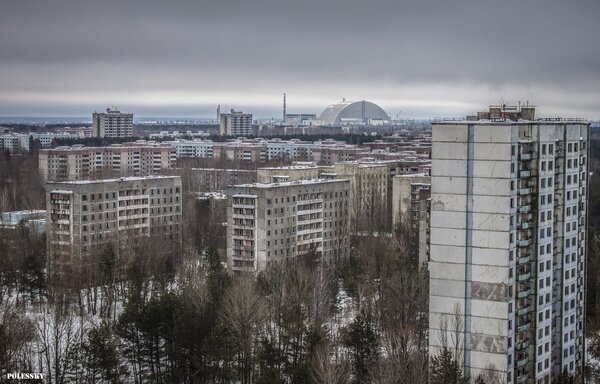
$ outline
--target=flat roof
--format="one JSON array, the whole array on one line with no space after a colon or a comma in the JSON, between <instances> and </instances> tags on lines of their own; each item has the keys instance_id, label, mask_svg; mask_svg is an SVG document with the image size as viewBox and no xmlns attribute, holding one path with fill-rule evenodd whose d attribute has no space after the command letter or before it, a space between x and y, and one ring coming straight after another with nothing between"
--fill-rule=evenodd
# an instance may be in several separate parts
<instances>
[{"instance_id":1,"label":"flat roof","mask_svg":"<svg viewBox=\"0 0 600 384\"><path fill-rule=\"evenodd\" d=\"M463 119L457 120L445 120L433 121L431 125L466 125L464 124L473 125L526 125L533 124L544 125L567 124L590 124L590 122L584 119L572 118L545 118L547 119L527 120L522 119L515 121L508 119L500 119L488 120L490 119L472 120Z\"/></svg>"},{"instance_id":2,"label":"flat roof","mask_svg":"<svg viewBox=\"0 0 600 384\"><path fill-rule=\"evenodd\" d=\"M138 181L145 180L168 179L180 179L180 176L171 176L158 175L154 176L134 176L117 178L107 179L86 180L66 181L57 181L47 182L51 185L54 184L75 185L94 184L115 182L120 181Z\"/></svg>"},{"instance_id":3,"label":"flat roof","mask_svg":"<svg viewBox=\"0 0 600 384\"><path fill-rule=\"evenodd\" d=\"M316 169L320 168L316 165L293 165L289 166L271 167L263 167L257 169L259 170L295 170L312 169Z\"/></svg>"},{"instance_id":4,"label":"flat roof","mask_svg":"<svg viewBox=\"0 0 600 384\"><path fill-rule=\"evenodd\" d=\"M19 211L7 211L0 213L3 215L8 215L27 214L31 214L46 213L46 210L21 210Z\"/></svg>"},{"instance_id":5,"label":"flat roof","mask_svg":"<svg viewBox=\"0 0 600 384\"><path fill-rule=\"evenodd\" d=\"M349 182L349 179L322 179L318 179L302 180L297 180L281 182L263 183L255 183L234 185L233 187L242 187L265 188L281 187L292 186L311 185L331 183Z\"/></svg>"},{"instance_id":6,"label":"flat roof","mask_svg":"<svg viewBox=\"0 0 600 384\"><path fill-rule=\"evenodd\" d=\"M415 173L413 174L408 174L396 175L393 177L403 178L420 177L429 177L431 176L425 173Z\"/></svg>"}]
</instances>

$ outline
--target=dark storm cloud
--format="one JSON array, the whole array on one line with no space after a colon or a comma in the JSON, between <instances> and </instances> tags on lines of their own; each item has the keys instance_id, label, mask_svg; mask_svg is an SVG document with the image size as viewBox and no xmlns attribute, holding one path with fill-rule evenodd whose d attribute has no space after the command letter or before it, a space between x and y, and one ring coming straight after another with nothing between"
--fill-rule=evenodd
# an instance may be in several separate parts
<instances>
[{"instance_id":1,"label":"dark storm cloud","mask_svg":"<svg viewBox=\"0 0 600 384\"><path fill-rule=\"evenodd\" d=\"M600 30L595 23L600 13L599 1L520 0L498 1L473 0L443 1L272 0L166 1L147 0L125 1L50 1L4 0L0 14L0 114L22 113L87 114L91 110L114 104L147 114L166 114L211 115L216 103L278 114L281 92L288 91L293 108L317 111L342 97L372 99L390 111L416 115L461 114L504 97L510 101L529 99L545 107L546 111L596 117L600 102L600 49Z\"/></svg>"}]
</instances>

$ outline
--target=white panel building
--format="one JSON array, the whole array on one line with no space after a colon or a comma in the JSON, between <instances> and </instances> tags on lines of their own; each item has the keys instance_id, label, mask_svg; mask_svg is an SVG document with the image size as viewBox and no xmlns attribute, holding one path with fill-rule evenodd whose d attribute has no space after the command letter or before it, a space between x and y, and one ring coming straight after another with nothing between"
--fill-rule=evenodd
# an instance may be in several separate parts
<instances>
[{"instance_id":1,"label":"white panel building","mask_svg":"<svg viewBox=\"0 0 600 384\"><path fill-rule=\"evenodd\" d=\"M460 122L433 123L433 137L431 183L430 315L429 343L431 356L445 346L459 352L457 358L472 380L485 370L493 370L507 383L546 383L563 371L582 374L584 362L585 292L588 165L588 123L580 121L559 119L535 121L533 108L494 107L475 118Z\"/></svg>"},{"instance_id":2,"label":"white panel building","mask_svg":"<svg viewBox=\"0 0 600 384\"><path fill-rule=\"evenodd\" d=\"M348 232L350 208L350 180L338 180L312 179L277 183L235 185L229 189L227 243L228 268L235 273L260 271L275 263L279 263L312 253L321 260L330 260L347 256L349 251L349 241Z\"/></svg>"},{"instance_id":3,"label":"white panel building","mask_svg":"<svg viewBox=\"0 0 600 384\"><path fill-rule=\"evenodd\" d=\"M108 108L105 113L100 113L94 112L92 117L94 136L101 137L115 138L120 137L129 137L133 136L133 113L124 113L117 110L112 110Z\"/></svg>"},{"instance_id":4,"label":"white panel building","mask_svg":"<svg viewBox=\"0 0 600 384\"><path fill-rule=\"evenodd\" d=\"M47 211L47 233L48 265L54 272L63 273L68 269L79 272L89 266L95 268L100 261L96 258L104 245L110 243L128 246L122 243L134 238L147 237L159 237L174 247L181 247L181 229L182 201L181 178L176 176L149 176L145 177L126 177L114 179L67 181L47 183L46 199Z\"/></svg>"}]
</instances>

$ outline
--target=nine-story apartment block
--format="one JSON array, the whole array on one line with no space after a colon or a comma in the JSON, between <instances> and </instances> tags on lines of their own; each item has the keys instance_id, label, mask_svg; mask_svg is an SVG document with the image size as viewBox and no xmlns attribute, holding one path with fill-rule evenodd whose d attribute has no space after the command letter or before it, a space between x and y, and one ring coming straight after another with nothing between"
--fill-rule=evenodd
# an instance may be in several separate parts
<instances>
[{"instance_id":1,"label":"nine-story apartment block","mask_svg":"<svg viewBox=\"0 0 600 384\"><path fill-rule=\"evenodd\" d=\"M229 190L227 241L228 268L235 273L260 271L271 265L304 256L313 256L324 262L347 256L349 251L349 239L348 234L350 203L350 182L346 180L333 180L316 179L264 184L259 183L233 186Z\"/></svg>"},{"instance_id":2,"label":"nine-story apartment block","mask_svg":"<svg viewBox=\"0 0 600 384\"><path fill-rule=\"evenodd\" d=\"M182 201L181 178L174 176L151 176L147 177L130 177L114 179L60 182L48 183L46 195L47 205L47 234L48 262L51 270L60 274L67 269L74 272L99 263L97 256L104 245L110 243L126 247L131 239L143 237L147 238L156 237L168 242L175 249L181 245Z\"/></svg>"},{"instance_id":3,"label":"nine-story apartment block","mask_svg":"<svg viewBox=\"0 0 600 384\"><path fill-rule=\"evenodd\" d=\"M42 149L39 153L39 167L41 176L45 180L57 181L68 180L83 180L101 176L105 177L124 176L146 176L158 174L163 170L173 168L176 160L175 148L166 144L148 143L129 143L125 144L116 144L106 147L86 147L81 145L65 146L49 149Z\"/></svg>"}]
</instances>

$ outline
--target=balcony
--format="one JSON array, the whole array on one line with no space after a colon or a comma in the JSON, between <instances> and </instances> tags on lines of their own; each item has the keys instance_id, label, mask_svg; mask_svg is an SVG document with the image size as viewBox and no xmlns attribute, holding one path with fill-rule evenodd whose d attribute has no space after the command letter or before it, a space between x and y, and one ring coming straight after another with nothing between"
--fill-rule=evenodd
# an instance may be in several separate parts
<instances>
[{"instance_id":1,"label":"balcony","mask_svg":"<svg viewBox=\"0 0 600 384\"><path fill-rule=\"evenodd\" d=\"M522 188L518 190L518 193L521 195L528 195L532 193L532 189L530 188Z\"/></svg>"},{"instance_id":2,"label":"balcony","mask_svg":"<svg viewBox=\"0 0 600 384\"><path fill-rule=\"evenodd\" d=\"M521 333L529 331L530 325L530 323L525 323L525 324L518 326L517 329L518 332Z\"/></svg>"},{"instance_id":3,"label":"balcony","mask_svg":"<svg viewBox=\"0 0 600 384\"><path fill-rule=\"evenodd\" d=\"M529 340L527 339L521 342L516 345L517 350L521 350L526 349L529 345Z\"/></svg>"},{"instance_id":4,"label":"balcony","mask_svg":"<svg viewBox=\"0 0 600 384\"><path fill-rule=\"evenodd\" d=\"M528 229L533 228L533 223L528 221L524 222L522 222L518 224L518 227L521 229Z\"/></svg>"},{"instance_id":5,"label":"balcony","mask_svg":"<svg viewBox=\"0 0 600 384\"><path fill-rule=\"evenodd\" d=\"M529 213L531 210L531 206L529 205L524 205L519 208L519 213Z\"/></svg>"},{"instance_id":6,"label":"balcony","mask_svg":"<svg viewBox=\"0 0 600 384\"><path fill-rule=\"evenodd\" d=\"M526 315L530 313L530 308L528 305L527 307L521 308L517 310L517 314L520 316L522 316Z\"/></svg>"},{"instance_id":7,"label":"balcony","mask_svg":"<svg viewBox=\"0 0 600 384\"><path fill-rule=\"evenodd\" d=\"M523 290L517 293L517 297L518 299L522 299L528 297L530 294L530 288Z\"/></svg>"},{"instance_id":8,"label":"balcony","mask_svg":"<svg viewBox=\"0 0 600 384\"><path fill-rule=\"evenodd\" d=\"M525 355L525 356L518 360L517 361L517 367L520 368L526 365L527 365L528 361L527 355Z\"/></svg>"},{"instance_id":9,"label":"balcony","mask_svg":"<svg viewBox=\"0 0 600 384\"><path fill-rule=\"evenodd\" d=\"M531 160L532 156L530 153L521 153L520 158L521 161L527 161Z\"/></svg>"},{"instance_id":10,"label":"balcony","mask_svg":"<svg viewBox=\"0 0 600 384\"><path fill-rule=\"evenodd\" d=\"M518 274L517 279L519 281L525 281L530 279L531 275L531 273L529 272L526 273Z\"/></svg>"},{"instance_id":11,"label":"balcony","mask_svg":"<svg viewBox=\"0 0 600 384\"><path fill-rule=\"evenodd\" d=\"M531 171L529 170L523 170L519 172L519 177L531 177Z\"/></svg>"},{"instance_id":12,"label":"balcony","mask_svg":"<svg viewBox=\"0 0 600 384\"><path fill-rule=\"evenodd\" d=\"M529 264L531 260L531 255L527 254L529 255L520 256L518 259L518 264Z\"/></svg>"},{"instance_id":13,"label":"balcony","mask_svg":"<svg viewBox=\"0 0 600 384\"><path fill-rule=\"evenodd\" d=\"M527 247L531 244L531 240L530 239L526 239L524 240L520 240L518 243L519 247Z\"/></svg>"}]
</instances>

